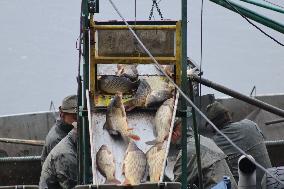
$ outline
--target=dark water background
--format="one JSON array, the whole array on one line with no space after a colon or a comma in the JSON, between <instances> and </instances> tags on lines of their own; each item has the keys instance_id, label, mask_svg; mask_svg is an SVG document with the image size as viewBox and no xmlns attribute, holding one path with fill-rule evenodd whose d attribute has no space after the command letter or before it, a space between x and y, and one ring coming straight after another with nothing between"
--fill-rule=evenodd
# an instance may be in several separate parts
<instances>
[{"instance_id":1,"label":"dark water background","mask_svg":"<svg viewBox=\"0 0 284 189\"><path fill-rule=\"evenodd\" d=\"M80 0L51 0L47 1L41 0L0 0L0 85L1 89L0 102L0 115L14 114L27 112L42 111L48 110L51 100L55 103L55 107L59 106L63 97L76 92L76 75L78 60L78 53L75 47L76 40L79 34ZM255 84L257 94L278 93L284 93L284 48L272 41L246 22L242 17L207 0L204 0L204 23L203 27L204 37L203 62L204 77L220 83L246 94L249 94ZM188 55L199 64L200 58L200 0L188 0L188 17L189 21L188 30ZM160 7L165 18L174 19L180 19L180 1L174 0L161 0ZM97 20L117 20L118 17L107 0L100 2L101 14L95 16ZM127 19L134 20L134 0L113 0ZM151 0L137 0L137 20L147 20L152 2ZM248 5L248 6L284 24L284 14L277 13ZM264 26L259 25L266 31L284 43L284 35L274 31ZM219 97L224 95L203 87L202 93L214 93ZM283 6L284 2L280 0L270 0ZM156 13L154 18L159 19Z\"/></svg>"}]
</instances>

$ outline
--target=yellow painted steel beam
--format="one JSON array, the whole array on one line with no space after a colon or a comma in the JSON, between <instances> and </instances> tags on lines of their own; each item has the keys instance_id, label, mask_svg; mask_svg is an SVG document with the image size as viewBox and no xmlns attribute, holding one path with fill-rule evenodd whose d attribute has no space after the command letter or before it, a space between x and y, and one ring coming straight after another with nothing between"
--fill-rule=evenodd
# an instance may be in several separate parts
<instances>
[{"instance_id":1,"label":"yellow painted steel beam","mask_svg":"<svg viewBox=\"0 0 284 189\"><path fill-rule=\"evenodd\" d=\"M95 94L96 84L97 76L96 78L96 73L97 71L95 62L96 62L95 58L96 54L96 50L95 37L95 30L92 28L90 28L90 70L89 68L90 72L89 76L90 82L90 92L93 94Z\"/></svg>"},{"instance_id":2,"label":"yellow painted steel beam","mask_svg":"<svg viewBox=\"0 0 284 189\"><path fill-rule=\"evenodd\" d=\"M174 25L161 25L163 26L155 25L135 25L137 26L132 26L131 25L132 29L139 30L176 30L176 26ZM95 25L93 26L95 30L128 30L128 27L124 25Z\"/></svg>"},{"instance_id":3,"label":"yellow painted steel beam","mask_svg":"<svg viewBox=\"0 0 284 189\"><path fill-rule=\"evenodd\" d=\"M181 21L178 21L176 27L176 56L175 54L176 58L176 82L180 87L181 83L181 59L182 61L181 54L181 49L182 51L181 46Z\"/></svg>"},{"instance_id":4,"label":"yellow painted steel beam","mask_svg":"<svg viewBox=\"0 0 284 189\"><path fill-rule=\"evenodd\" d=\"M142 64L148 64L153 63L152 59L149 57L109 57L101 56L97 56L93 58L95 59L94 65L95 64L131 64L135 63ZM155 58L159 63L164 64L174 64L176 61L176 57L155 57Z\"/></svg>"}]
</instances>

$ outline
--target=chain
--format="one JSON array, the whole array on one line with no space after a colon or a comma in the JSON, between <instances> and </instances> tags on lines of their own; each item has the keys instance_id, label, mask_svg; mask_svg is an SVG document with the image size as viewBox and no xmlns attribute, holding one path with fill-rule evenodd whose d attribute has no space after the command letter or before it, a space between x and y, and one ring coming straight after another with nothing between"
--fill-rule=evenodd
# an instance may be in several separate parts
<instances>
[{"instance_id":1,"label":"chain","mask_svg":"<svg viewBox=\"0 0 284 189\"><path fill-rule=\"evenodd\" d=\"M157 2L157 0L153 0L153 2L150 12L149 16L149 20L151 20L153 16L154 7L156 7L158 13L161 19L162 20L163 20L163 16Z\"/></svg>"}]
</instances>

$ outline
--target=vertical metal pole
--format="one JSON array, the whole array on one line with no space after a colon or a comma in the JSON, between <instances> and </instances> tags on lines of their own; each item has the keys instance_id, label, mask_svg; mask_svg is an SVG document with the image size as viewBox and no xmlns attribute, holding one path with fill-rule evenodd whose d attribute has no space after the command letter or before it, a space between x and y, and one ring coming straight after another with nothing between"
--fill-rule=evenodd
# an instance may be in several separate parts
<instances>
[{"instance_id":1,"label":"vertical metal pole","mask_svg":"<svg viewBox=\"0 0 284 189\"><path fill-rule=\"evenodd\" d=\"M202 171L201 163L200 146L200 139L198 133L198 129L196 119L195 109L192 109L192 111L193 127L195 143L196 155L198 174L199 188L202 189L204 188L203 184ZM190 97L192 101L193 102L194 102L193 87L193 86L191 79L189 83L190 93Z\"/></svg>"},{"instance_id":2,"label":"vertical metal pole","mask_svg":"<svg viewBox=\"0 0 284 189\"><path fill-rule=\"evenodd\" d=\"M181 36L182 42L181 47L182 45L182 49L181 56L182 54L181 65L182 76L181 79L181 87L184 92L188 95L188 91L187 68L187 0L182 0L181 5L182 11L182 16L181 29L182 27ZM181 181L182 185L182 189L186 189L187 187L187 177L188 173L187 166L187 126L188 124L187 117L182 118L182 177ZM187 103L186 101L183 97L181 100L181 108L183 111L187 111Z\"/></svg>"},{"instance_id":3,"label":"vertical metal pole","mask_svg":"<svg viewBox=\"0 0 284 189\"><path fill-rule=\"evenodd\" d=\"M89 126L87 114L85 113L87 109L86 90L87 89L89 89L89 17L88 0L83 0L82 12L83 30L83 61L84 59L83 68L83 75L82 100L82 113L83 117L82 124L82 130L80 141L81 139L80 153L79 157L81 158L79 162L83 165L78 167L82 167L82 172L78 174L82 174L82 183L80 184L88 184L90 181L90 168L89 170L90 164L90 153L89 132Z\"/></svg>"}]
</instances>

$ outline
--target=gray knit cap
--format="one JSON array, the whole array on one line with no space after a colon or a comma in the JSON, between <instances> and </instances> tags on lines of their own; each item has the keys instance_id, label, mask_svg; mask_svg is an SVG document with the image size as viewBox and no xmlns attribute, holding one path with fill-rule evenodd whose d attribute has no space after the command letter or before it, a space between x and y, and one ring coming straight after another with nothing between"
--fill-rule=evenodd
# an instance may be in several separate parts
<instances>
[{"instance_id":1,"label":"gray knit cap","mask_svg":"<svg viewBox=\"0 0 284 189\"><path fill-rule=\"evenodd\" d=\"M65 97L62 102L61 109L62 112L69 113L77 113L77 95L70 95L66 97Z\"/></svg>"}]
</instances>

